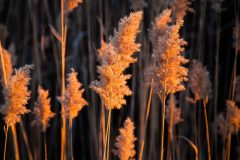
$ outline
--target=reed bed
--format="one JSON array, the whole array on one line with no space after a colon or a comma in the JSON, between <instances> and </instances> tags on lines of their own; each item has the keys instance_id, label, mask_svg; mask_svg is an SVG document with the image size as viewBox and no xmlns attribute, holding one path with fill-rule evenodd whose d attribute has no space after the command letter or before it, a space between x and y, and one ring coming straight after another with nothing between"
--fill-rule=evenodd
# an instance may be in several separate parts
<instances>
[{"instance_id":1,"label":"reed bed","mask_svg":"<svg viewBox=\"0 0 240 160\"><path fill-rule=\"evenodd\" d=\"M227 160L240 158L239 130L240 126L240 76L239 69L240 35L239 17L240 13L240 2L236 0L206 0L128 0L124 1L114 0L54 0L14 1L0 0L0 75L1 83L0 108L0 159L32 160L51 159L72 160L76 159L111 160L117 159L124 160L183 160L190 159Z\"/></svg>"}]
</instances>

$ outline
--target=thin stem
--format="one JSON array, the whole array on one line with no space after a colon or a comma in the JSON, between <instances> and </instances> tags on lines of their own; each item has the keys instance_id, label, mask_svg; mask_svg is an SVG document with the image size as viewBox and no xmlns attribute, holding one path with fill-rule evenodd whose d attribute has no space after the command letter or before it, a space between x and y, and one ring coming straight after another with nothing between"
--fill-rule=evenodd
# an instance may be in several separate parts
<instances>
[{"instance_id":1,"label":"thin stem","mask_svg":"<svg viewBox=\"0 0 240 160\"><path fill-rule=\"evenodd\" d=\"M163 160L163 156L164 150L163 146L164 144L164 130L165 116L165 107L166 109L165 103L166 97L164 96L163 95L161 99L162 105L162 106L161 110L162 108L161 113L161 136L160 151L160 160Z\"/></svg>"},{"instance_id":2,"label":"thin stem","mask_svg":"<svg viewBox=\"0 0 240 160\"><path fill-rule=\"evenodd\" d=\"M62 64L61 62L62 70L62 76L61 87L62 97L65 91L65 52L66 48L65 33L65 21L64 4L64 0L61 0L61 26L62 34L61 32L62 40L61 46L62 48L62 52L61 56ZM65 116L62 116L62 123L61 140L61 160L65 160L66 158L66 140L66 120ZM62 105L62 107L62 112L64 109Z\"/></svg>"},{"instance_id":3,"label":"thin stem","mask_svg":"<svg viewBox=\"0 0 240 160\"><path fill-rule=\"evenodd\" d=\"M15 158L16 160L20 160L20 156L19 152L18 143L17 137L16 126L14 125L12 126L11 127L13 136L14 144L15 154Z\"/></svg>"},{"instance_id":4,"label":"thin stem","mask_svg":"<svg viewBox=\"0 0 240 160\"><path fill-rule=\"evenodd\" d=\"M227 146L227 158L225 159L230 160L230 156L231 152L230 153L231 143L231 131L228 135Z\"/></svg>"},{"instance_id":5,"label":"thin stem","mask_svg":"<svg viewBox=\"0 0 240 160\"><path fill-rule=\"evenodd\" d=\"M46 131L44 131L44 150L45 160L49 159L47 157L47 146L46 135Z\"/></svg>"},{"instance_id":6,"label":"thin stem","mask_svg":"<svg viewBox=\"0 0 240 160\"><path fill-rule=\"evenodd\" d=\"M167 150L167 159L170 160L172 159L171 154L171 148L173 133L173 108L172 107L168 108L170 109L170 118L168 130L168 135Z\"/></svg>"},{"instance_id":7,"label":"thin stem","mask_svg":"<svg viewBox=\"0 0 240 160\"><path fill-rule=\"evenodd\" d=\"M26 131L23 125L23 122L22 121L18 122L20 123L20 128L22 132L24 142L26 146L29 159L29 160L33 160L33 157L30 149L28 140Z\"/></svg>"},{"instance_id":8,"label":"thin stem","mask_svg":"<svg viewBox=\"0 0 240 160\"><path fill-rule=\"evenodd\" d=\"M108 154L107 156L108 150L109 141L110 131L110 126L109 128L111 121L110 123L111 117L111 109L110 107L108 114L107 129L106 136L105 140L106 140L104 148L104 154L103 158L104 160L108 158Z\"/></svg>"},{"instance_id":9,"label":"thin stem","mask_svg":"<svg viewBox=\"0 0 240 160\"><path fill-rule=\"evenodd\" d=\"M0 43L0 50L1 64L3 74L3 78L4 86L8 85L7 84L7 80L6 75L5 68L4 64L5 66L3 55L3 50L1 42Z\"/></svg>"},{"instance_id":10,"label":"thin stem","mask_svg":"<svg viewBox=\"0 0 240 160\"><path fill-rule=\"evenodd\" d=\"M4 155L3 160L5 160L6 154L7 138L8 138L8 125L6 125L5 136L4 149Z\"/></svg>"},{"instance_id":11,"label":"thin stem","mask_svg":"<svg viewBox=\"0 0 240 160\"><path fill-rule=\"evenodd\" d=\"M209 130L208 125L208 121L206 107L206 102L203 98L204 110L204 115L206 130L206 134L207 142L208 156L208 160L211 160L211 156L210 145Z\"/></svg>"},{"instance_id":12,"label":"thin stem","mask_svg":"<svg viewBox=\"0 0 240 160\"><path fill-rule=\"evenodd\" d=\"M153 85L153 81L152 79L151 86L149 96L147 108L147 110L145 122L144 133L141 144L140 152L139 156L139 160L142 160L142 156L144 148L145 143L145 139L147 127L148 119L151 105L152 95Z\"/></svg>"},{"instance_id":13,"label":"thin stem","mask_svg":"<svg viewBox=\"0 0 240 160\"><path fill-rule=\"evenodd\" d=\"M74 156L73 153L73 145L72 138L73 140L72 131L72 119L69 120L70 122L69 121L70 125L69 130L70 134L69 132L70 140L70 148L71 160L75 159L72 157Z\"/></svg>"}]
</instances>

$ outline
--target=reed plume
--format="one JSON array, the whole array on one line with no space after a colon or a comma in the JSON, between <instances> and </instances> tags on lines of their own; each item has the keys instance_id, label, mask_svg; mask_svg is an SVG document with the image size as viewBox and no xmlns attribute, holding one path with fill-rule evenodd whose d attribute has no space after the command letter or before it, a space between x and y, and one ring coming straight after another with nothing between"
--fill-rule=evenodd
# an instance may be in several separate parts
<instances>
[{"instance_id":1,"label":"reed plume","mask_svg":"<svg viewBox=\"0 0 240 160\"><path fill-rule=\"evenodd\" d=\"M34 112L35 116L35 120L32 123L32 125L40 126L42 127L42 131L45 132L47 127L49 126L49 120L55 116L55 112L54 114L51 110L50 101L52 100L49 98L49 94L48 90L44 90L40 85L38 88L38 98L36 102L35 101L35 106L33 114Z\"/></svg>"},{"instance_id":2,"label":"reed plume","mask_svg":"<svg viewBox=\"0 0 240 160\"><path fill-rule=\"evenodd\" d=\"M240 110L234 101L230 100L227 100L227 123L228 123L227 127L228 125L227 129L228 127L228 132L237 134L240 128Z\"/></svg>"},{"instance_id":3,"label":"reed plume","mask_svg":"<svg viewBox=\"0 0 240 160\"><path fill-rule=\"evenodd\" d=\"M132 57L133 53L134 53L140 50L140 44L135 43L136 36L138 32L139 25L142 18L142 11L137 11L139 12L134 12L129 15L129 17L125 17L121 19L118 27L118 31L115 31L114 36L109 39L109 43L102 42L102 46L99 50L98 59L101 65L97 67L97 71L99 74L99 80L93 81L90 86L90 88L97 92L100 96L107 110L108 109L116 109L114 108L120 109L123 105L127 103L124 97L133 94L129 88L126 84L126 81L132 76L128 74L126 76L123 72L130 64L135 63L136 59Z\"/></svg>"},{"instance_id":4,"label":"reed plume","mask_svg":"<svg viewBox=\"0 0 240 160\"><path fill-rule=\"evenodd\" d=\"M173 1L172 2L171 6L173 13L174 17L175 15L176 20L179 19L183 19L189 10L189 12L194 12L194 10L189 6L192 4L191 0L175 0Z\"/></svg>"},{"instance_id":5,"label":"reed plume","mask_svg":"<svg viewBox=\"0 0 240 160\"><path fill-rule=\"evenodd\" d=\"M212 93L211 86L211 82L209 77L209 73L206 68L207 67L203 67L203 65L197 60L193 60L192 67L191 71L190 69L189 80L190 88L194 95L194 99L195 101L205 99L203 100L208 100L209 96L211 96L211 91Z\"/></svg>"},{"instance_id":6,"label":"reed plume","mask_svg":"<svg viewBox=\"0 0 240 160\"><path fill-rule=\"evenodd\" d=\"M156 18L153 24L153 28L150 34L150 39L152 40L153 48L153 61L151 65L148 69L149 73L147 73L153 80L155 93L158 94L162 104L161 119L161 134L160 159L162 160L163 158L164 131L165 107L165 102L166 98L170 93L173 94L176 92L181 91L185 89L183 82L187 80L188 69L182 66L188 62L188 60L184 58L181 54L184 50L183 46L184 46L188 43L179 37L179 32L180 28L183 24L183 22L180 18L175 24L170 25L168 24L171 20L170 14L171 14L170 10L164 10L161 15ZM151 36L155 34L156 36Z\"/></svg>"},{"instance_id":7,"label":"reed plume","mask_svg":"<svg viewBox=\"0 0 240 160\"><path fill-rule=\"evenodd\" d=\"M30 98L30 93L32 93L28 90L28 86L30 79L29 75L30 73L30 69L34 68L33 67L32 65L25 65L25 66L17 70L15 70L15 74L10 76L10 78L9 82L5 88L4 89L4 95L5 103L0 110L0 111L4 116L4 120L6 124L10 127L14 125L18 122L20 122L21 115L23 115L29 112L30 112L26 107L27 102Z\"/></svg>"},{"instance_id":8,"label":"reed plume","mask_svg":"<svg viewBox=\"0 0 240 160\"><path fill-rule=\"evenodd\" d=\"M78 80L77 77L77 72L74 71L72 68L71 73L68 74L67 83L68 81L67 87L63 96L62 97L58 97L58 99L62 105L63 107L61 115L66 118L70 121L70 127L72 127L72 121L78 114L82 109L84 106L88 105L87 101L83 98L83 95L84 89L81 89L82 85Z\"/></svg>"},{"instance_id":9,"label":"reed plume","mask_svg":"<svg viewBox=\"0 0 240 160\"><path fill-rule=\"evenodd\" d=\"M135 149L133 148L135 147L134 142L136 141L136 137L134 135L134 128L135 130L134 124L129 117L125 120L124 125L124 127L119 129L120 134L116 139L115 145L115 149L113 151L114 154L118 156L120 160L126 160L133 159L136 153Z\"/></svg>"},{"instance_id":10,"label":"reed plume","mask_svg":"<svg viewBox=\"0 0 240 160\"><path fill-rule=\"evenodd\" d=\"M84 3L83 2L82 0L65 0L66 3L65 8L65 13L67 13L72 12L76 7L77 9L77 7L80 3Z\"/></svg>"}]
</instances>

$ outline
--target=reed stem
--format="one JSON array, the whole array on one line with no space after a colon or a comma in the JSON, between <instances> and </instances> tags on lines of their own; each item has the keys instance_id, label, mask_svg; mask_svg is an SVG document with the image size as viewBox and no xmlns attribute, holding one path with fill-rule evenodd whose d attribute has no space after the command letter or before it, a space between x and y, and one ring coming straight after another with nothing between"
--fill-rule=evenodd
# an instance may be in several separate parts
<instances>
[{"instance_id":1,"label":"reed stem","mask_svg":"<svg viewBox=\"0 0 240 160\"><path fill-rule=\"evenodd\" d=\"M44 150L45 160L49 159L47 157L47 146L46 135L46 131L44 131Z\"/></svg>"},{"instance_id":2,"label":"reed stem","mask_svg":"<svg viewBox=\"0 0 240 160\"><path fill-rule=\"evenodd\" d=\"M12 126L11 127L13 136L14 144L15 154L15 158L16 160L20 160L20 156L19 152L18 143L17 137L16 126L14 125Z\"/></svg>"},{"instance_id":3,"label":"reed stem","mask_svg":"<svg viewBox=\"0 0 240 160\"><path fill-rule=\"evenodd\" d=\"M165 117L166 104L165 106L166 97L165 94L164 96L162 96L161 100L162 104L161 111L161 136L160 151L160 160L163 160L164 152L164 146L163 148L164 144L164 131Z\"/></svg>"},{"instance_id":4,"label":"reed stem","mask_svg":"<svg viewBox=\"0 0 240 160\"><path fill-rule=\"evenodd\" d=\"M203 99L204 109L204 117L205 121L206 131L207 144L208 156L208 160L211 160L211 156L210 145L209 130L208 125L208 121L206 107L206 100Z\"/></svg>"},{"instance_id":5,"label":"reed stem","mask_svg":"<svg viewBox=\"0 0 240 160\"><path fill-rule=\"evenodd\" d=\"M148 119L151 105L152 95L153 85L153 81L152 79L150 90L148 102L146 116L145 122L144 133L142 140L141 145L139 156L139 160L142 160L142 157L145 143L145 139L147 127Z\"/></svg>"},{"instance_id":6,"label":"reed stem","mask_svg":"<svg viewBox=\"0 0 240 160\"><path fill-rule=\"evenodd\" d=\"M5 136L4 149L4 155L3 160L5 160L6 154L7 138L8 138L8 126L7 124L5 132Z\"/></svg>"}]
</instances>

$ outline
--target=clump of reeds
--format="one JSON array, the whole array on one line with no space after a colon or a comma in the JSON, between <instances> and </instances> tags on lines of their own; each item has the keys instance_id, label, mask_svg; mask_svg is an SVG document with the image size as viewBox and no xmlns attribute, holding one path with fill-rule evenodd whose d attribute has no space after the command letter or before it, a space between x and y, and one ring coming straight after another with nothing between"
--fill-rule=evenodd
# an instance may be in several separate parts
<instances>
[{"instance_id":1,"label":"clump of reeds","mask_svg":"<svg viewBox=\"0 0 240 160\"><path fill-rule=\"evenodd\" d=\"M209 73L206 68L205 66L204 68L200 61L194 60L193 61L192 68L190 72L189 80L190 84L190 88L194 95L194 103L196 103L196 101L201 100L203 101L204 117L206 129L207 146L208 154L208 159L210 160L211 158L210 140L209 133L208 124L207 111L206 107L207 107L208 100L211 95L212 90L211 89L211 82L209 77Z\"/></svg>"},{"instance_id":2,"label":"clump of reeds","mask_svg":"<svg viewBox=\"0 0 240 160\"><path fill-rule=\"evenodd\" d=\"M113 151L114 154L118 156L120 160L126 160L133 159L136 153L135 148L134 142L135 142L137 138L134 135L134 128L135 130L134 124L129 117L125 120L124 125L124 127L119 129L120 134L116 139L115 145L115 149Z\"/></svg>"},{"instance_id":3,"label":"clump of reeds","mask_svg":"<svg viewBox=\"0 0 240 160\"><path fill-rule=\"evenodd\" d=\"M104 42L100 43L103 44L99 50L98 59L101 65L97 67L97 71L99 74L99 80L93 81L90 86L91 90L92 89L100 95L103 104L104 104L105 108L109 110L106 136L105 140L106 140L104 152L104 159L107 158L108 160L110 130L111 110L117 108L115 109L120 109L127 101L123 98L132 94L131 90L129 88L126 84L128 79L132 76L129 74L126 75L123 73L127 67L128 68L130 64L135 63L136 59L132 57L134 53L140 50L140 44L135 43L137 33L139 32L139 27L142 17L142 11L130 13L130 15L121 19L117 30L114 31L114 36L110 38L108 43Z\"/></svg>"},{"instance_id":4,"label":"clump of reeds","mask_svg":"<svg viewBox=\"0 0 240 160\"><path fill-rule=\"evenodd\" d=\"M161 134L160 159L163 159L164 130L165 108L165 102L167 97L170 93L174 94L176 92L181 91L185 89L183 82L187 80L188 69L182 66L188 62L188 60L184 58L181 54L184 50L183 46L187 44L184 40L180 38L179 33L180 28L183 24L183 21L180 19L177 20L176 24L168 24L172 21L170 16L171 12L170 10L164 10L161 15L156 18L153 24L153 28L150 34L153 46L153 60L147 74L150 75L153 82L153 87L155 91L158 95L160 99L162 104L161 119Z\"/></svg>"}]
</instances>

